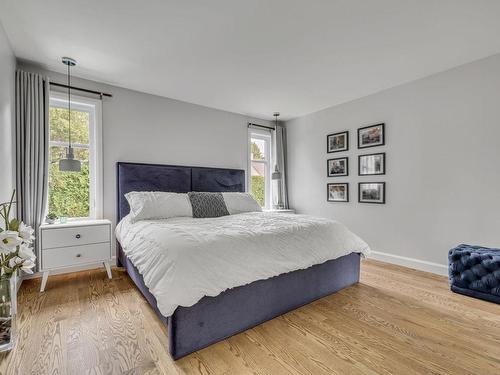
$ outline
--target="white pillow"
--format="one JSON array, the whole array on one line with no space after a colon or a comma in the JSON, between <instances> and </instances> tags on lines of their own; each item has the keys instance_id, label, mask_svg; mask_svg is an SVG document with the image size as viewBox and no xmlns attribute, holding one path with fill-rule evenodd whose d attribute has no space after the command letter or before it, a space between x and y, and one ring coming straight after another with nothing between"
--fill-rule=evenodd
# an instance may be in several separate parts
<instances>
[{"instance_id":1,"label":"white pillow","mask_svg":"<svg viewBox=\"0 0 500 375\"><path fill-rule=\"evenodd\" d=\"M133 223L140 220L157 219L163 219L175 217L192 217L192 208L187 194L183 193L159 192L134 192L136 191L125 194L125 195L130 207L130 214L131 222Z\"/></svg>"},{"instance_id":2,"label":"white pillow","mask_svg":"<svg viewBox=\"0 0 500 375\"><path fill-rule=\"evenodd\" d=\"M261 207L251 194L247 193L231 192L222 192L229 214L235 214L247 212L261 212L262 208Z\"/></svg>"}]
</instances>

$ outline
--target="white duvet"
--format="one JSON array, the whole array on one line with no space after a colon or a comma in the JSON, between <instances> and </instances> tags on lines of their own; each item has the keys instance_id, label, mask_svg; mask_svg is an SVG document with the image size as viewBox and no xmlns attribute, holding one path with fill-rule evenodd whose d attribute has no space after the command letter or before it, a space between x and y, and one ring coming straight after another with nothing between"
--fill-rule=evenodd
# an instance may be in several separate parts
<instances>
[{"instance_id":1,"label":"white duvet","mask_svg":"<svg viewBox=\"0 0 500 375\"><path fill-rule=\"evenodd\" d=\"M296 270L303 269L355 252L366 256L369 251L368 245L339 222L310 216L278 213L252 212L213 218L202 219L189 217L140 221L132 224L127 216L116 227L116 236L122 246L123 250L141 274L148 289L155 296L160 312L166 317L171 315L178 306L192 306L205 296L215 296L228 289Z\"/></svg>"}]
</instances>

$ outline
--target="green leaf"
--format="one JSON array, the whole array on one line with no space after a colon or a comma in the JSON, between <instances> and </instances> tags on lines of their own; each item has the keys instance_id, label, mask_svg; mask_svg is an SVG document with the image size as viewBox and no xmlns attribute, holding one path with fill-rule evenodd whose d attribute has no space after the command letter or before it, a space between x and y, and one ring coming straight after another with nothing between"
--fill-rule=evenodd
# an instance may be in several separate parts
<instances>
[{"instance_id":1,"label":"green leaf","mask_svg":"<svg viewBox=\"0 0 500 375\"><path fill-rule=\"evenodd\" d=\"M12 219L9 224L9 229L13 231L18 231L20 223L17 219Z\"/></svg>"},{"instance_id":2,"label":"green leaf","mask_svg":"<svg viewBox=\"0 0 500 375\"><path fill-rule=\"evenodd\" d=\"M3 265L3 266L5 274L9 274L13 272L14 270L14 269L7 266L7 264Z\"/></svg>"}]
</instances>

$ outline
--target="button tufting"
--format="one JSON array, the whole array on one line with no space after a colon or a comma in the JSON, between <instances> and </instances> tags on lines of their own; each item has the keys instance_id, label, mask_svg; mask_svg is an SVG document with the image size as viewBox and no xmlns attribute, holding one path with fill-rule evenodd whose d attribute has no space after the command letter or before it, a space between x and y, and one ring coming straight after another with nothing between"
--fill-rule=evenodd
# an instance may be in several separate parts
<instances>
[{"instance_id":1,"label":"button tufting","mask_svg":"<svg viewBox=\"0 0 500 375\"><path fill-rule=\"evenodd\" d=\"M461 245L449 251L448 255L449 267L449 280L452 290L472 296L500 303L500 249L494 249L477 246Z\"/></svg>"}]
</instances>

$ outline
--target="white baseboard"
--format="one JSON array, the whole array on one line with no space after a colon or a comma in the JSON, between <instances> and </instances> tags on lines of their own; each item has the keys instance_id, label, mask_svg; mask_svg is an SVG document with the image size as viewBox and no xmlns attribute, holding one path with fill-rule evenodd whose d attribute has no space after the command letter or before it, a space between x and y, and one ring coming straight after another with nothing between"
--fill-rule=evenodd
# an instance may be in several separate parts
<instances>
[{"instance_id":1,"label":"white baseboard","mask_svg":"<svg viewBox=\"0 0 500 375\"><path fill-rule=\"evenodd\" d=\"M446 276L448 275L448 269L447 265L440 264L432 262L406 257L401 256L377 251L372 251L370 257L371 258L385 262L394 264L406 267L424 271Z\"/></svg>"}]
</instances>

